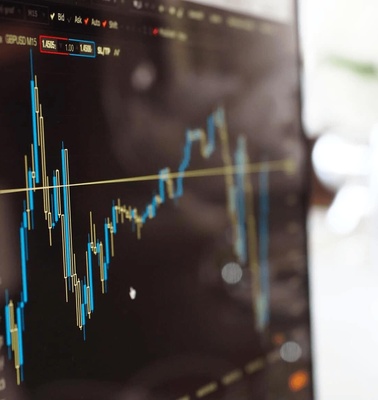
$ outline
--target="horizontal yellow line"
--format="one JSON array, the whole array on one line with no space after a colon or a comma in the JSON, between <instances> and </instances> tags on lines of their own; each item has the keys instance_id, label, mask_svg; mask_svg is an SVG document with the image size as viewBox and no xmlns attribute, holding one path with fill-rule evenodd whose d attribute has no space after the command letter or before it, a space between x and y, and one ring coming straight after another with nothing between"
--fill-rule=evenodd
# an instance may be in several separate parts
<instances>
[{"instance_id":1,"label":"horizontal yellow line","mask_svg":"<svg viewBox=\"0 0 378 400\"><path fill-rule=\"evenodd\" d=\"M283 159L285 160L268 161L264 162L247 164L241 167L237 165L212 168L193 170L183 172L172 172L165 174L165 177L173 179L177 178L181 176L186 178L205 177L210 177L226 175L232 175L243 170L247 174L260 172L264 170L271 172L280 171L290 174L294 173L296 168L295 161L291 159ZM158 180L162 177L158 174L152 174L154 175L149 175L116 179L97 181L93 181L78 183L74 183L67 185L58 185L54 188L68 187L75 187L101 185L109 184L139 182ZM36 187L35 189L27 188L22 188L6 189L0 190L0 195L24 192L38 190L51 189L55 186L46 186L42 187Z\"/></svg>"}]
</instances>

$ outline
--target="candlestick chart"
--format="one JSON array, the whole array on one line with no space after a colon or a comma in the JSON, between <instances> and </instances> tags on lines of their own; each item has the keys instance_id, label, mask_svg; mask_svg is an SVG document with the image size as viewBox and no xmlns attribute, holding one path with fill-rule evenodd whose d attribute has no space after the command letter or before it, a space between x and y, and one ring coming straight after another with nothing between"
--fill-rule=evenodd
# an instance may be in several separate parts
<instances>
[{"instance_id":1,"label":"candlestick chart","mask_svg":"<svg viewBox=\"0 0 378 400\"><path fill-rule=\"evenodd\" d=\"M62 294L67 302L73 302L75 306L73 321L86 339L86 326L94 316L96 303L102 301L95 296L95 286L98 281L103 295L112 290L110 268L119 251L128 251L118 248L117 235L122 235L121 225L128 224L137 238L143 241L143 231L148 228L149 221L159 218L160 209L168 202L176 204L185 196L185 184L187 179L199 178L208 179L214 176L224 176L225 213L227 213L232 235L232 251L238 263L248 268L252 279L251 291L252 307L256 330L263 333L268 327L270 318L269 247L269 177L271 173L292 174L295 170L294 161L287 159L252 163L247 152L246 137L241 134L237 139L235 149L231 149L225 110L222 106L216 107L201 127L189 128L182 134L183 147L176 150L182 153L182 159L175 169L163 166L157 173L152 175L97 182L74 183L70 176L71 168L68 148L64 144L64 137L60 149L50 149L49 144L49 132L44 123L49 117L44 113L43 88L39 84L37 72L34 68L33 54L30 50L30 110L31 120L30 151L20 162L25 174L25 188L2 190L0 195L9 195L15 192L25 193L19 231L19 244L21 275L21 291L18 298L11 296L5 290L5 336L9 359L13 358L18 385L24 380L24 338L27 334L28 290L28 278L33 272L28 267L30 254L29 237L34 234L36 213L43 215L48 236L48 245L60 254L62 264L53 268L61 275L65 290ZM85 248L77 248L74 239L74 226L72 209L76 206L72 200L71 193L78 186L134 182L155 181L157 187L153 193L145 193L149 200L144 208L134 206L131 198L128 203L116 196L108 206L108 214L99 224L90 209L87 210L88 236ZM224 165L194 170L190 163L194 153L199 154L205 160L210 160L214 154L219 154ZM53 150L60 155L60 166L54 169L49 164L47 154ZM80 251L84 255L85 265L78 266L77 255ZM258 174L258 187L252 185L251 174ZM60 236L60 248L56 243L56 236ZM79 271L86 271L82 276Z\"/></svg>"},{"instance_id":2,"label":"candlestick chart","mask_svg":"<svg viewBox=\"0 0 378 400\"><path fill-rule=\"evenodd\" d=\"M294 3L285 1L286 17L279 18L268 11L241 13L232 8L187 1L167 2L97 1L33 3L9 0L0 9L0 400L74 400L78 399L191 400L260 400L312 398L306 219L309 175L306 142L301 128L298 59Z\"/></svg>"}]
</instances>

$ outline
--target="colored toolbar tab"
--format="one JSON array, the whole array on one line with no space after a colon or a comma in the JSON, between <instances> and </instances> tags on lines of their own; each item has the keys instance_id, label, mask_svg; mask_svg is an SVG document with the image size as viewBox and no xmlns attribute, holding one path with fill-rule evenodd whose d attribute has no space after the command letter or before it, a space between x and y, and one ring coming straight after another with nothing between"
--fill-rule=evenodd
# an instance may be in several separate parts
<instances>
[{"instance_id":1,"label":"colored toolbar tab","mask_svg":"<svg viewBox=\"0 0 378 400\"><path fill-rule=\"evenodd\" d=\"M41 53L61 55L68 56L72 56L94 58L96 57L96 45L94 41L91 41L76 39L59 37L45 36L41 35L39 38L40 48Z\"/></svg>"}]
</instances>

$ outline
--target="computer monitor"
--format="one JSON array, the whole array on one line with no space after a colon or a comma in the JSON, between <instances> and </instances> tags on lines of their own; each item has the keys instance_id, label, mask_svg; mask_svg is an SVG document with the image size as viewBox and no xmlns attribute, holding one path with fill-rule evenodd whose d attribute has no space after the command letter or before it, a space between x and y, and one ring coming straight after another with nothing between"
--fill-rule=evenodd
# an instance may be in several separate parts
<instances>
[{"instance_id":1,"label":"computer monitor","mask_svg":"<svg viewBox=\"0 0 378 400\"><path fill-rule=\"evenodd\" d=\"M68 1L0 1L0 240L1 310L0 399L160 400L228 399L295 400L312 398L312 375L306 239L307 163L304 139L301 133L298 46L294 0L229 1L72 0Z\"/></svg>"}]
</instances>

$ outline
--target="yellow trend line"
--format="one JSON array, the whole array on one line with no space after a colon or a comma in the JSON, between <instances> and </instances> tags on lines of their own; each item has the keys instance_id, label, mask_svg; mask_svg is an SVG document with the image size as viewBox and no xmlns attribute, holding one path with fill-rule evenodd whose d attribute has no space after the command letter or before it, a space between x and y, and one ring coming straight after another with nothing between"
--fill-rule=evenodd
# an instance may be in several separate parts
<instances>
[{"instance_id":1,"label":"yellow trend line","mask_svg":"<svg viewBox=\"0 0 378 400\"><path fill-rule=\"evenodd\" d=\"M180 177L188 178L205 177L232 175L242 170L246 173L250 174L259 172L264 169L270 172L282 171L291 174L295 173L296 167L294 159L282 159L284 160L279 160L254 163L250 163L243 166L239 166L235 165L229 166L211 168L185 171L186 172L170 172L165 175L169 178L174 179ZM67 187L74 187L100 185L120 183L126 183L159 180L162 176L158 174L140 176L116 179L112 179L99 181L93 181L77 183L72 183L67 185L45 186L41 186L33 188L22 188L6 189L0 190L0 195L49 189Z\"/></svg>"}]
</instances>

